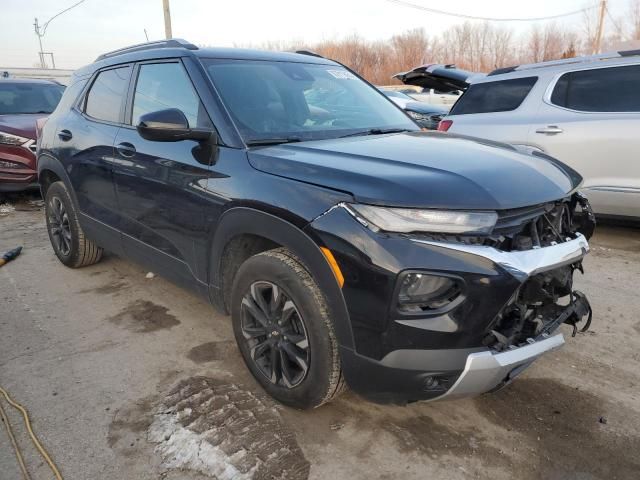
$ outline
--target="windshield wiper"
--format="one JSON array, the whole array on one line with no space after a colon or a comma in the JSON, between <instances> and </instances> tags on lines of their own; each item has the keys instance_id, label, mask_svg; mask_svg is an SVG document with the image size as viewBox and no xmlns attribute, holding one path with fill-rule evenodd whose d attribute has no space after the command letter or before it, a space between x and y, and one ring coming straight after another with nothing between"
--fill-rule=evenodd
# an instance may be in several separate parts
<instances>
[{"instance_id":1,"label":"windshield wiper","mask_svg":"<svg viewBox=\"0 0 640 480\"><path fill-rule=\"evenodd\" d=\"M369 129L347 134L337 138L343 138L356 136L377 135L395 133L399 133L413 131L409 129L403 128L390 128L386 129L380 128L373 128Z\"/></svg>"},{"instance_id":2,"label":"windshield wiper","mask_svg":"<svg viewBox=\"0 0 640 480\"><path fill-rule=\"evenodd\" d=\"M248 146L262 146L282 144L289 143L301 142L302 140L297 137L286 137L282 138L271 138L251 140L247 141L246 144Z\"/></svg>"}]
</instances>

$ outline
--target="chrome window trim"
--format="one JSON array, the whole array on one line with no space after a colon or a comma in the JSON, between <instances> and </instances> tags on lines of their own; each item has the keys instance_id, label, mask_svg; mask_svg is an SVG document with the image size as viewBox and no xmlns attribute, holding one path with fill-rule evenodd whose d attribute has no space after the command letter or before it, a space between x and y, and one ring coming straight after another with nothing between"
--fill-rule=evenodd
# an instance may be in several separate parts
<instances>
[{"instance_id":1,"label":"chrome window trim","mask_svg":"<svg viewBox=\"0 0 640 480\"><path fill-rule=\"evenodd\" d=\"M640 111L610 112L597 112L576 110L558 105L551 101L551 97L557 83L562 76L574 72L623 67L635 66L640 65L640 62L636 61L635 62L621 63L613 65L600 65L580 68L570 69L554 74L543 96L543 102L551 107L578 114L593 115L635 115L640 114Z\"/></svg>"}]
</instances>

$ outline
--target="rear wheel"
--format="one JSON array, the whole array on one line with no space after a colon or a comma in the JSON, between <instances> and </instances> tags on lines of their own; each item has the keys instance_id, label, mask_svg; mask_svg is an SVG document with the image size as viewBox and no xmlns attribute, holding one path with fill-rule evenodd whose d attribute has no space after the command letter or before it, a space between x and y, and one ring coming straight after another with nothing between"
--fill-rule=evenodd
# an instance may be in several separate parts
<instances>
[{"instance_id":1,"label":"rear wheel","mask_svg":"<svg viewBox=\"0 0 640 480\"><path fill-rule=\"evenodd\" d=\"M75 208L68 192L63 182L59 181L50 185L45 195L45 209L48 234L54 251L59 260L68 267L75 268L86 266L96 263L101 259L103 250L92 241L86 237L78 220Z\"/></svg>"},{"instance_id":2,"label":"rear wheel","mask_svg":"<svg viewBox=\"0 0 640 480\"><path fill-rule=\"evenodd\" d=\"M235 337L244 360L254 377L270 395L284 404L301 409L317 407L337 396L344 388L336 338L324 296L308 272L298 259L285 249L277 249L258 254L247 260L238 270L232 290L232 315Z\"/></svg>"}]
</instances>

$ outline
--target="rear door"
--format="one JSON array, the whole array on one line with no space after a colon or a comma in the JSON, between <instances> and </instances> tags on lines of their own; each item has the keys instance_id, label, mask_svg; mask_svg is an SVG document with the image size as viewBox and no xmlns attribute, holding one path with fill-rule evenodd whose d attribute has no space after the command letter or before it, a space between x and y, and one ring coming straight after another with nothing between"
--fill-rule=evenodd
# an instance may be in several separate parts
<instances>
[{"instance_id":1,"label":"rear door","mask_svg":"<svg viewBox=\"0 0 640 480\"><path fill-rule=\"evenodd\" d=\"M125 125L118 131L115 143L114 175L122 221L123 243L127 254L181 283L191 283L198 274L197 252L206 248L209 230L206 216L210 202L205 191L210 173L210 163L213 152L211 147L195 141L159 142L142 139L135 127L143 114L169 108L179 108L188 119L190 127L214 128L180 59L143 62L135 67Z\"/></svg>"},{"instance_id":2,"label":"rear door","mask_svg":"<svg viewBox=\"0 0 640 480\"><path fill-rule=\"evenodd\" d=\"M119 234L103 226L116 227L118 220L118 208L112 174L112 167L114 156L114 141L123 117L127 90L132 69L132 65L120 65L99 71L90 82L87 92L77 106L57 122L56 133L59 150L64 152L61 159L68 174L77 197L81 213L86 215L83 224L93 238L103 238L100 234L111 235L112 239L105 241L105 246L115 250L119 244ZM101 232L93 232L94 228L99 228Z\"/></svg>"},{"instance_id":3,"label":"rear door","mask_svg":"<svg viewBox=\"0 0 640 480\"><path fill-rule=\"evenodd\" d=\"M538 84L538 76L527 76L518 78L490 81L484 81L472 84L452 108L446 119L452 122L448 131L517 145L526 145L533 116L538 107L543 86Z\"/></svg>"},{"instance_id":4,"label":"rear door","mask_svg":"<svg viewBox=\"0 0 640 480\"><path fill-rule=\"evenodd\" d=\"M531 136L531 143L571 166L584 177L584 192L589 198L596 212L602 214L640 216L640 136L638 132L640 125L640 65L622 65L593 68L561 74L552 83L536 118Z\"/></svg>"}]
</instances>

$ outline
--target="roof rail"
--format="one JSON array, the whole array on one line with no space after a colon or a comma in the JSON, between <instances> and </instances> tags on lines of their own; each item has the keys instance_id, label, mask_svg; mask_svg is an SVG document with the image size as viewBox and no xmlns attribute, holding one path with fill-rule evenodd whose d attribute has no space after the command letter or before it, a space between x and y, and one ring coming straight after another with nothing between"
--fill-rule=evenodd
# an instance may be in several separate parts
<instances>
[{"instance_id":1,"label":"roof rail","mask_svg":"<svg viewBox=\"0 0 640 480\"><path fill-rule=\"evenodd\" d=\"M496 69L487 74L487 76L500 75L500 74L509 73L516 70L519 66L512 66L508 67L505 67Z\"/></svg>"},{"instance_id":2,"label":"roof rail","mask_svg":"<svg viewBox=\"0 0 640 480\"><path fill-rule=\"evenodd\" d=\"M310 50L300 49L302 50L295 50L294 53L299 54L317 57L320 58L325 58L325 57L317 53Z\"/></svg>"},{"instance_id":3,"label":"roof rail","mask_svg":"<svg viewBox=\"0 0 640 480\"><path fill-rule=\"evenodd\" d=\"M108 58L128 53L159 48L183 48L191 50L198 50L197 46L183 39L176 38L170 39L150 42L138 44L126 47L105 53L97 57L96 62Z\"/></svg>"},{"instance_id":4,"label":"roof rail","mask_svg":"<svg viewBox=\"0 0 640 480\"><path fill-rule=\"evenodd\" d=\"M536 63L520 65L516 67L509 67L505 69L497 69L489 73L488 76L497 75L511 71L518 71L562 65L597 61L634 56L640 55L640 49L636 50L617 51L598 54L581 56L563 59L547 61Z\"/></svg>"},{"instance_id":5,"label":"roof rail","mask_svg":"<svg viewBox=\"0 0 640 480\"><path fill-rule=\"evenodd\" d=\"M634 56L640 55L640 49L633 49L635 50L630 50L618 51L618 52L621 57Z\"/></svg>"}]
</instances>

